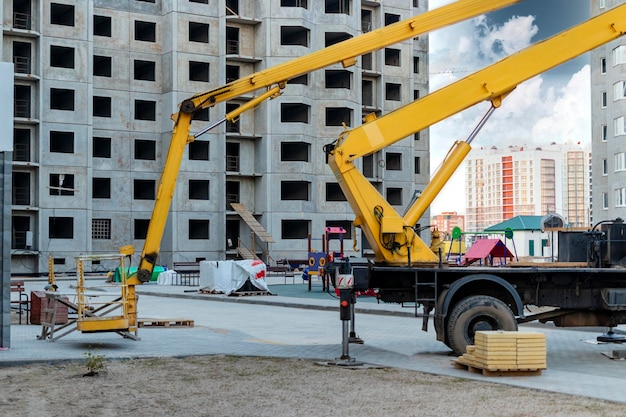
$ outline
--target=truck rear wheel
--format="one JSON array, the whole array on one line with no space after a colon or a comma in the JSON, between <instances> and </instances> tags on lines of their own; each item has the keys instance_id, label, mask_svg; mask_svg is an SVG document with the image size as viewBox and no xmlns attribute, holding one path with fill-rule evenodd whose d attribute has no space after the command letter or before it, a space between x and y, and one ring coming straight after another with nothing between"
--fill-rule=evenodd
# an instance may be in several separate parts
<instances>
[{"instance_id":1,"label":"truck rear wheel","mask_svg":"<svg viewBox=\"0 0 626 417\"><path fill-rule=\"evenodd\" d=\"M474 343L474 336L477 331L486 330L494 330L517 331L517 322L512 311L505 303L498 299L490 296L479 295L465 298L455 305L449 316L447 326L448 346L453 350L456 355L461 355L466 352L466 346Z\"/></svg>"}]
</instances>

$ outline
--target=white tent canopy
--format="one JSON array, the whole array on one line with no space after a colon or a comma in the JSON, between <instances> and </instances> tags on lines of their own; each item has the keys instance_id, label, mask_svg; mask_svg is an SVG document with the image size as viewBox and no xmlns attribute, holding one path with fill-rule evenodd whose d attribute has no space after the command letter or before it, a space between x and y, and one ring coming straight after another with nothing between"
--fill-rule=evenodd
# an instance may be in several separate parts
<instances>
[{"instance_id":1,"label":"white tent canopy","mask_svg":"<svg viewBox=\"0 0 626 417\"><path fill-rule=\"evenodd\" d=\"M248 281L256 288L261 291L269 291L266 281L266 265L262 261L256 260L246 260L236 261L227 260L223 261L200 261L200 287L215 293L223 293L227 295L240 290Z\"/></svg>"}]
</instances>

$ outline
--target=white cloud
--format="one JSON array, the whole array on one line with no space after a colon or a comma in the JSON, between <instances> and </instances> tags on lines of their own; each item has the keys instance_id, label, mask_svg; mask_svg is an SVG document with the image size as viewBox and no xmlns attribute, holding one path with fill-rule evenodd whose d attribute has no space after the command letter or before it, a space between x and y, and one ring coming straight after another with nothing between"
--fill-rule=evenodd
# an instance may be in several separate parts
<instances>
[{"instance_id":1,"label":"white cloud","mask_svg":"<svg viewBox=\"0 0 626 417\"><path fill-rule=\"evenodd\" d=\"M586 65L568 79L554 81L550 86L541 74L521 84L505 99L503 105L494 114L472 145L474 148L495 146L505 147L511 144L539 145L554 142L588 142L590 134L590 67ZM532 16L514 16L502 25L496 25L481 17L430 34L430 49L431 91L438 89L494 62L532 43L532 38L538 31ZM482 103L449 118L431 127L431 167L438 167L454 140L464 140L489 107L489 103ZM465 197L461 200L460 190L464 190L464 172L460 167L450 182L432 205L432 214L448 211L465 212Z\"/></svg>"}]
</instances>

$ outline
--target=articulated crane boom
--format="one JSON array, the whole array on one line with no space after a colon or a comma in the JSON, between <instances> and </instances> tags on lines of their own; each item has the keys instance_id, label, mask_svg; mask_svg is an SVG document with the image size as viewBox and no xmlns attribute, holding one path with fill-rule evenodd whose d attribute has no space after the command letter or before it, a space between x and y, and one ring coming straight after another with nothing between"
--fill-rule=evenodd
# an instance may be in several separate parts
<instances>
[{"instance_id":1,"label":"articulated crane boom","mask_svg":"<svg viewBox=\"0 0 626 417\"><path fill-rule=\"evenodd\" d=\"M168 152L158 188L157 195L137 273L129 282L133 285L149 281L159 253L160 245L176 183L185 146L197 137L224 121L236 119L240 113L257 105L263 100L277 96L289 80L301 75L335 64L340 63L347 67L355 64L359 56L420 35L521 1L521 0L460 0L453 3L336 44L326 48L253 74L210 91L196 95L182 102L178 113L172 116L175 123ZM262 95L253 99L236 110L226 115L221 121L194 135L190 135L191 125L194 114L203 109L225 101L233 99L263 88L269 89ZM130 246L121 249L125 253L131 253L135 250Z\"/></svg>"},{"instance_id":2,"label":"articulated crane boom","mask_svg":"<svg viewBox=\"0 0 626 417\"><path fill-rule=\"evenodd\" d=\"M494 64L377 119L373 118L361 126L344 132L334 144L327 146L328 162L356 216L355 224L361 228L374 251L378 262L390 264L409 265L413 262L426 263L437 263L438 258L415 233L414 226L471 150L470 143L476 131L466 141L455 143L440 168L421 195L402 218L353 164L358 158L373 153L482 101L491 101L492 107L488 116L517 85L537 75L623 35L626 28L626 5L622 5L593 18L540 43L533 45Z\"/></svg>"}]
</instances>

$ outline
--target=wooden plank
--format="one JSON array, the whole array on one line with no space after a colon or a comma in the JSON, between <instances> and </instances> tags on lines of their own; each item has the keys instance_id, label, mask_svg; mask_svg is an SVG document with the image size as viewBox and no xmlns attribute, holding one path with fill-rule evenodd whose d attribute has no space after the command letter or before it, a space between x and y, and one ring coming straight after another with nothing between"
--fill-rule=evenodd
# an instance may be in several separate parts
<instances>
[{"instance_id":1,"label":"wooden plank","mask_svg":"<svg viewBox=\"0 0 626 417\"><path fill-rule=\"evenodd\" d=\"M263 295L267 295L271 294L267 291L237 291L229 294L231 296L248 296Z\"/></svg>"},{"instance_id":2,"label":"wooden plank","mask_svg":"<svg viewBox=\"0 0 626 417\"><path fill-rule=\"evenodd\" d=\"M139 327L194 327L194 320L187 319L173 318L164 319L162 318L139 318L137 321Z\"/></svg>"},{"instance_id":3,"label":"wooden plank","mask_svg":"<svg viewBox=\"0 0 626 417\"><path fill-rule=\"evenodd\" d=\"M452 365L457 369L466 370L471 373L479 373L485 376L493 377L494 376L540 376L542 373L542 369L538 368L531 369L531 368L522 369L516 368L509 368L503 367L499 369L495 367L485 368L477 365L464 363L462 360L453 360Z\"/></svg>"},{"instance_id":4,"label":"wooden plank","mask_svg":"<svg viewBox=\"0 0 626 417\"><path fill-rule=\"evenodd\" d=\"M252 230L263 242L274 243L274 241L272 237L263 227L243 204L237 203L230 203L232 207Z\"/></svg>"}]
</instances>

